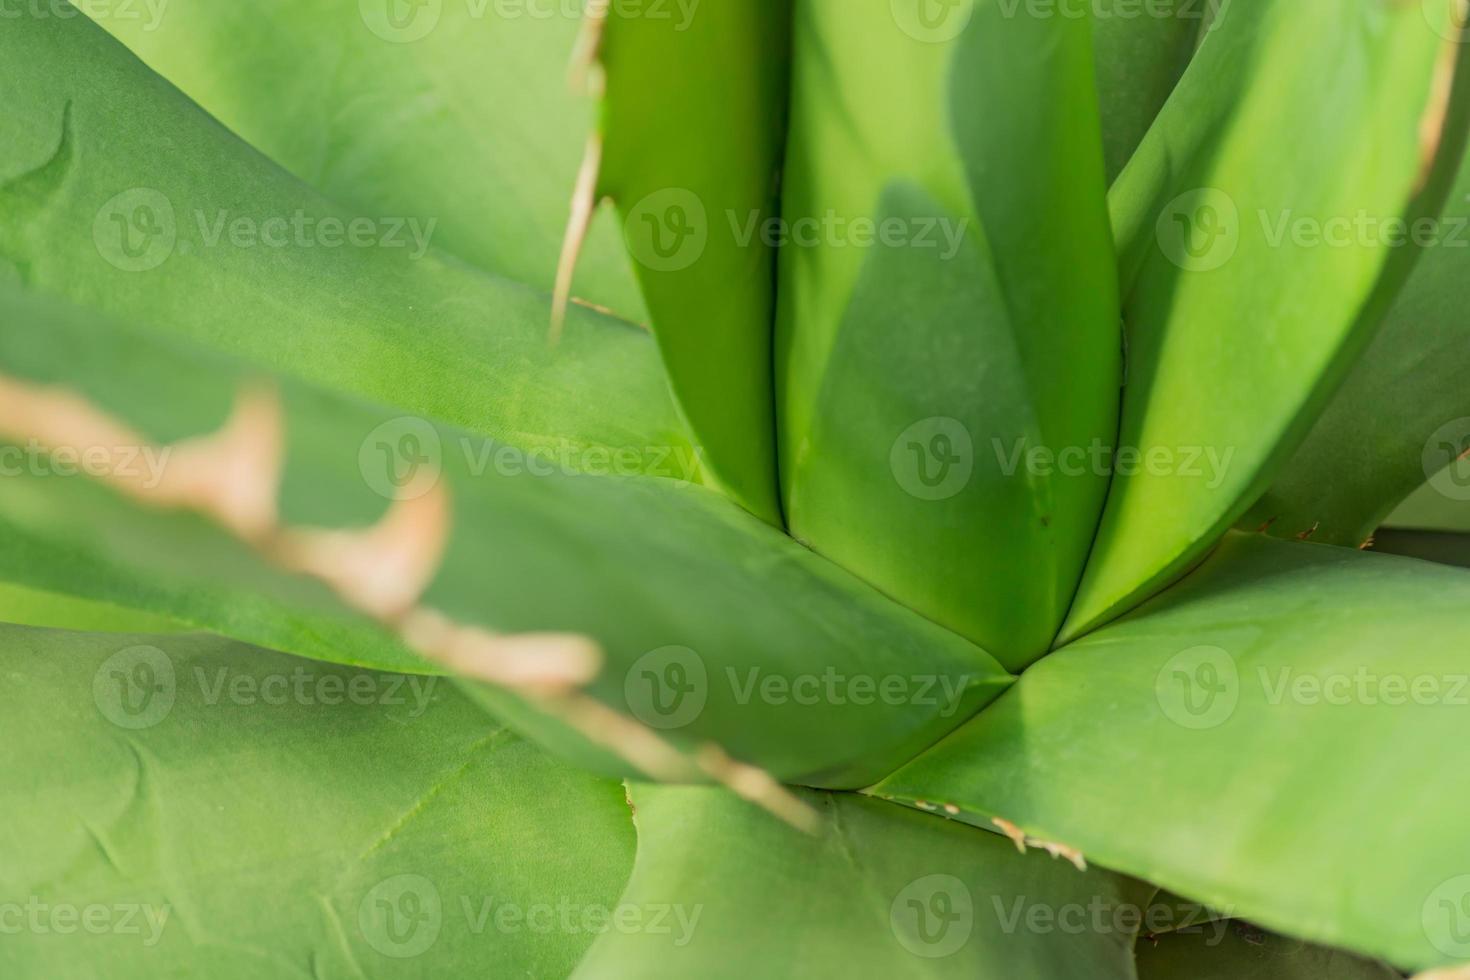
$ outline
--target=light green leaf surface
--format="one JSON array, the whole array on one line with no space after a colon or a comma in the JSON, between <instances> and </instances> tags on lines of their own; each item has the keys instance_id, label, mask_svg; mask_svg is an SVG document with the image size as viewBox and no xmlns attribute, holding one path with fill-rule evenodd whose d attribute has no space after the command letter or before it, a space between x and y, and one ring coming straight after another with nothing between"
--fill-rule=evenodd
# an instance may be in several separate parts
<instances>
[{"instance_id":1,"label":"light green leaf surface","mask_svg":"<svg viewBox=\"0 0 1470 980\"><path fill-rule=\"evenodd\" d=\"M334 389L350 392L532 449L690 447L650 338L641 330L584 310L575 310L555 351L547 343L550 301L530 288L479 273L431 248L421 253L409 229L337 207L233 136L91 22L80 16L9 19L0 38L0 99L9 107L0 167L0 276Z\"/></svg>"},{"instance_id":2,"label":"light green leaf surface","mask_svg":"<svg viewBox=\"0 0 1470 980\"><path fill-rule=\"evenodd\" d=\"M706 789L636 785L631 793L638 833L637 863L622 902L639 905L677 895L693 928L680 932L676 919L667 934L610 932L597 940L573 980L688 978L807 977L886 978L1005 977L1017 980L1121 980L1132 977L1132 946L1140 909L1152 891L1145 885L1095 869L1084 872L1040 854L1021 855L1005 840L944 820L852 795L803 794L823 814L821 832L810 837L770 820L740 801Z\"/></svg>"},{"instance_id":3,"label":"light green leaf surface","mask_svg":"<svg viewBox=\"0 0 1470 980\"><path fill-rule=\"evenodd\" d=\"M498 726L441 678L407 677L302 660L210 637L85 634L0 627L0 669L8 687L0 734L13 747L0 795L7 817L0 831L0 906L6 913L0 972L15 978L281 977L566 976L593 938L585 913L615 910L633 858L634 836L621 785L558 764Z\"/></svg>"},{"instance_id":4,"label":"light green leaf surface","mask_svg":"<svg viewBox=\"0 0 1470 980\"><path fill-rule=\"evenodd\" d=\"M1383 522L1384 527L1391 528L1470 532L1470 459L1466 459L1437 473L1434 478L1422 485L1400 504Z\"/></svg>"},{"instance_id":5,"label":"light green leaf surface","mask_svg":"<svg viewBox=\"0 0 1470 980\"><path fill-rule=\"evenodd\" d=\"M999 0L948 5L937 27L914 0L858 9L849 3L809 0L797 5L792 127L782 206L792 239L782 250L777 362L784 500L792 533L914 609L972 638L1014 669L1046 650L1067 607L1096 524L1107 475L1087 460L1108 445L1116 429L1120 342L1087 20L1015 15Z\"/></svg>"},{"instance_id":6,"label":"light green leaf surface","mask_svg":"<svg viewBox=\"0 0 1470 980\"><path fill-rule=\"evenodd\" d=\"M1421 968L1470 958L1460 903L1470 894L1470 853L1455 789L1444 779L1456 770L1470 727L1470 703L1461 627L1470 592L1470 575L1458 569L1333 547L1234 534L1204 566L1148 606L1044 659L989 710L875 788L879 796L957 805L961 818L984 826L999 816L1038 838L1077 847L1098 865L1126 872L1280 932Z\"/></svg>"},{"instance_id":7,"label":"light green leaf surface","mask_svg":"<svg viewBox=\"0 0 1470 980\"><path fill-rule=\"evenodd\" d=\"M1181 76L1212 15L1226 0L1167 0L1145 4L1124 0L1099 0L1088 6L1092 13L1095 61L1107 179L1110 184L1122 171Z\"/></svg>"},{"instance_id":8,"label":"light green leaf surface","mask_svg":"<svg viewBox=\"0 0 1470 980\"><path fill-rule=\"evenodd\" d=\"M1385 322L1309 435L1264 496L1241 523L1254 527L1270 521L1270 533L1286 537L1308 532L1314 541L1357 546L1415 489L1430 480L1429 496L1441 493L1463 513L1461 522L1470 522L1470 465L1453 462L1470 450L1470 387L1464 378L1470 365L1470 325L1465 305L1470 296L1470 167L1462 166L1453 191L1438 219L1406 230L1370 227L1371 233L1406 243L1412 234L1427 247Z\"/></svg>"},{"instance_id":9,"label":"light green leaf surface","mask_svg":"<svg viewBox=\"0 0 1470 980\"><path fill-rule=\"evenodd\" d=\"M747 508L775 525L782 524L777 494L772 364L776 252L767 232L777 213L778 178L785 137L791 0L752 0L701 4L696 1L655 5L612 3L601 50L606 86L602 125L603 155L598 192L616 199L630 254L643 287L671 383L714 476Z\"/></svg>"},{"instance_id":10,"label":"light green leaf surface","mask_svg":"<svg viewBox=\"0 0 1470 980\"><path fill-rule=\"evenodd\" d=\"M169 0L151 5L88 5L98 23L254 147L336 202L361 215L433 220L432 243L472 265L551 292L573 187L595 104L574 92L566 79L585 1L373 0L258 0L247 5L219 0ZM614 221L597 222L579 265L574 294L644 323L646 314Z\"/></svg>"},{"instance_id":11,"label":"light green leaf surface","mask_svg":"<svg viewBox=\"0 0 1470 980\"><path fill-rule=\"evenodd\" d=\"M1138 980L1330 980L1399 980L1401 974L1378 962L1266 932L1246 923L1233 922L1220 934L1208 928L1189 933L1173 933L1153 939L1139 939L1137 955Z\"/></svg>"},{"instance_id":12,"label":"light green leaf surface","mask_svg":"<svg viewBox=\"0 0 1470 980\"><path fill-rule=\"evenodd\" d=\"M102 632L162 633L182 631L186 628L163 616L60 594L0 582L0 622L28 626Z\"/></svg>"},{"instance_id":13,"label":"light green leaf surface","mask_svg":"<svg viewBox=\"0 0 1470 980\"><path fill-rule=\"evenodd\" d=\"M1466 72L1459 72L1454 110L1438 141L1424 135L1441 133L1451 70L1467 49L1450 41L1450 0L1400 5L1374 0L1248 0L1227 7L1110 196L1119 248L1128 339L1127 374L1116 473L1091 558L1062 636L1071 639L1135 605L1182 574L1247 510L1297 443L1370 335L1417 254L1343 229L1362 213L1382 221L1436 214L1457 166L1464 137Z\"/></svg>"},{"instance_id":14,"label":"light green leaf surface","mask_svg":"<svg viewBox=\"0 0 1470 980\"><path fill-rule=\"evenodd\" d=\"M504 632L551 631L587 634L602 646L608 662L590 689L597 697L679 739L709 739L790 779L849 788L871 782L940 737L1004 689L1011 679L986 653L890 601L712 491L674 480L588 475L541 464L513 449L287 381L281 385L287 441L280 511L288 526L359 527L379 520L398 490L391 477L419 468L441 480L452 498L449 548L423 602L460 622ZM166 614L208 630L305 656L413 671L430 670L380 627L348 613L320 586L276 573L236 542L191 515L149 511L42 459L5 483L0 499L0 575L29 585ZM25 303L10 303L0 341L0 372L34 381L65 384L159 443L213 431L225 418L240 378L251 376L239 366L175 350L156 337Z\"/></svg>"}]
</instances>

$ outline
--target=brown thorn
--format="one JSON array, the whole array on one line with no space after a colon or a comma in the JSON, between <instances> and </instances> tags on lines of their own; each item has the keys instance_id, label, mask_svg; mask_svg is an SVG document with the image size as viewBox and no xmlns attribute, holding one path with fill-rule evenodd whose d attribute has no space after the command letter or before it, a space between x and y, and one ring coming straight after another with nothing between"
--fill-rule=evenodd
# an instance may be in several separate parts
<instances>
[{"instance_id":1,"label":"brown thorn","mask_svg":"<svg viewBox=\"0 0 1470 980\"><path fill-rule=\"evenodd\" d=\"M501 635L474 627L460 626L441 613L427 608L416 608L403 617L399 624L400 634L411 647L467 677L534 695L565 694L595 679L602 663L602 651L590 638L576 634L533 633Z\"/></svg>"},{"instance_id":2,"label":"brown thorn","mask_svg":"<svg viewBox=\"0 0 1470 980\"><path fill-rule=\"evenodd\" d=\"M284 529L271 545L271 555L282 567L323 580L353 607L377 619L392 622L407 614L415 606L438 570L447 542L450 523L449 494L442 484L436 481L427 491L396 500L378 524L362 530Z\"/></svg>"},{"instance_id":3,"label":"brown thorn","mask_svg":"<svg viewBox=\"0 0 1470 980\"><path fill-rule=\"evenodd\" d=\"M272 387L258 384L242 387L231 415L217 434L182 441L171 448L172 457L166 464L169 476L156 490L158 503L197 510L209 515L243 540L258 540L269 534L277 521L277 501L283 461L284 426L280 398Z\"/></svg>"},{"instance_id":4,"label":"brown thorn","mask_svg":"<svg viewBox=\"0 0 1470 980\"><path fill-rule=\"evenodd\" d=\"M569 219L558 264L554 288L549 339L552 346L558 344L563 331L576 269L595 212L597 187L600 173L602 153L602 137L594 131L589 137L571 202Z\"/></svg>"},{"instance_id":5,"label":"brown thorn","mask_svg":"<svg viewBox=\"0 0 1470 980\"><path fill-rule=\"evenodd\" d=\"M90 474L144 505L192 509L204 513L244 540L256 540L269 533L276 520L276 496L280 482L283 426L279 397L269 385L243 387L227 422L213 435L190 438L157 450L162 469L154 476L134 469L110 466ZM4 432L17 439L29 438L48 451L69 448L84 456L96 448L112 453L150 448L149 440L84 399L64 389L0 377L0 413Z\"/></svg>"},{"instance_id":6,"label":"brown thorn","mask_svg":"<svg viewBox=\"0 0 1470 980\"><path fill-rule=\"evenodd\" d=\"M997 817L992 819L992 823L1000 829L1002 833L1013 841L1020 853L1025 854L1027 839L1025 833L1014 824L1001 818Z\"/></svg>"},{"instance_id":7,"label":"brown thorn","mask_svg":"<svg viewBox=\"0 0 1470 980\"><path fill-rule=\"evenodd\" d=\"M696 762L706 774L728 788L737 795L775 815L797 829L809 834L816 834L820 827L820 819L815 811L762 769L731 759L727 753L717 745L707 744L700 747L696 754Z\"/></svg>"}]
</instances>

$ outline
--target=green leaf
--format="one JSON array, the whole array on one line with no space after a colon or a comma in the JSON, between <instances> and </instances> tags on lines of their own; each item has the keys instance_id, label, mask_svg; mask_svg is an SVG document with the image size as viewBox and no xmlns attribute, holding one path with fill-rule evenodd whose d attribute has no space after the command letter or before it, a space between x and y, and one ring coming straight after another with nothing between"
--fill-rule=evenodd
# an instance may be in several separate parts
<instances>
[{"instance_id":1,"label":"green leaf","mask_svg":"<svg viewBox=\"0 0 1470 980\"><path fill-rule=\"evenodd\" d=\"M600 54L606 80L603 122L603 158L597 193L615 198L673 388L716 477L747 508L775 525L782 524L776 492L775 422L771 373L777 251L764 237L764 224L774 219L785 130L790 9L788 0L759 0L701 5L697 2L660 5L611 4Z\"/></svg>"},{"instance_id":2,"label":"green leaf","mask_svg":"<svg viewBox=\"0 0 1470 980\"><path fill-rule=\"evenodd\" d=\"M1128 0L1100 0L1091 5L1097 85L1100 106L1107 181L1111 184L1124 168L1186 68L1211 14L1225 0L1165 0L1161 3L1138 4Z\"/></svg>"},{"instance_id":3,"label":"green leaf","mask_svg":"<svg viewBox=\"0 0 1470 980\"><path fill-rule=\"evenodd\" d=\"M574 183L592 113L592 100L574 96L566 78L584 0L538 3L323 0L309 4L272 0L245 5L195 0L137 7L132 18L117 9L84 5L103 27L250 144L327 196L361 215L433 220L433 243L478 268L551 292ZM598 222L578 268L576 295L644 323L646 314L615 224Z\"/></svg>"},{"instance_id":4,"label":"green leaf","mask_svg":"<svg viewBox=\"0 0 1470 980\"><path fill-rule=\"evenodd\" d=\"M1377 553L1410 557L1438 563L1470 568L1470 534L1463 533L1382 528L1374 536L1373 551Z\"/></svg>"},{"instance_id":5,"label":"green leaf","mask_svg":"<svg viewBox=\"0 0 1470 980\"><path fill-rule=\"evenodd\" d=\"M509 441L524 450L599 446L647 453L655 446L682 453L690 447L649 336L627 325L583 310L575 313L557 350L548 345L549 300L522 286L475 272L431 249L420 254L409 233L340 208L277 168L220 126L90 21L80 18L16 18L0 37L0 95L10 107L0 170L0 275L159 331L188 338L262 366ZM367 220L357 245L347 243L347 230L355 219ZM168 166L159 166L159 146L170 147Z\"/></svg>"},{"instance_id":6,"label":"green leaf","mask_svg":"<svg viewBox=\"0 0 1470 980\"><path fill-rule=\"evenodd\" d=\"M1467 261L1465 251L1470 245L1470 166L1462 166L1454 188L1439 219L1408 230L1425 242L1424 253L1382 327L1320 419L1268 491L1241 523L1254 527L1270 522L1269 532L1283 537L1307 533L1315 541L1356 546L1365 540L1393 509L1426 480L1454 497L1443 502L1465 512L1460 522L1470 521L1467 466L1453 462L1470 448L1470 388L1463 379L1470 364L1470 328L1465 317ZM1372 234L1395 235L1392 228L1373 227ZM1409 241L1401 231L1395 241Z\"/></svg>"},{"instance_id":7,"label":"green leaf","mask_svg":"<svg viewBox=\"0 0 1470 980\"><path fill-rule=\"evenodd\" d=\"M105 632L163 633L184 631L184 627L165 617L116 606L0 582L0 622L27 626Z\"/></svg>"},{"instance_id":8,"label":"green leaf","mask_svg":"<svg viewBox=\"0 0 1470 980\"><path fill-rule=\"evenodd\" d=\"M1470 532L1470 475L1470 460L1463 460L1442 470L1403 501L1383 522L1384 527L1389 528Z\"/></svg>"},{"instance_id":9,"label":"green leaf","mask_svg":"<svg viewBox=\"0 0 1470 980\"><path fill-rule=\"evenodd\" d=\"M1138 980L1321 980L1398 980L1401 974L1382 964L1343 952L1268 933L1244 923L1235 922L1217 934L1210 929L1139 939L1137 956Z\"/></svg>"},{"instance_id":10,"label":"green leaf","mask_svg":"<svg viewBox=\"0 0 1470 980\"><path fill-rule=\"evenodd\" d=\"M1235 534L1192 576L1131 615L1047 657L990 709L874 789L879 796L954 804L964 820L987 826L998 816L1037 838L1073 845L1095 863L1133 875L1283 933L1419 968L1470 958L1456 909L1470 890L1470 861L1456 789L1443 783L1442 774L1456 771L1470 726L1464 706L1470 698L1460 626L1470 594L1470 575L1457 569L1332 547Z\"/></svg>"},{"instance_id":11,"label":"green leaf","mask_svg":"<svg viewBox=\"0 0 1470 980\"><path fill-rule=\"evenodd\" d=\"M778 824L736 799L704 789L637 785L632 790L639 851L623 902L639 905L676 897L694 926L686 931L606 933L595 943L573 978L742 978L758 962L763 977L1010 977L1022 980L1131 978L1133 934L1151 888L1095 869L1082 874L1065 862L1017 854L1009 842L957 824L848 794L803 794L823 815L821 831L812 837Z\"/></svg>"},{"instance_id":12,"label":"green leaf","mask_svg":"<svg viewBox=\"0 0 1470 980\"><path fill-rule=\"evenodd\" d=\"M1416 252L1350 233L1344 243L1341 226L1361 214L1394 220L1437 214L1463 146L1468 72L1456 71L1454 111L1449 113L1451 71L1466 58L1464 46L1451 41L1449 0L1407 5L1371 0L1262 0L1232 4L1218 19L1184 78L1110 195L1122 266L1128 368L1116 470L1097 540L1062 637L1072 639L1146 599L1188 569L1263 492L1364 344L1412 265Z\"/></svg>"},{"instance_id":13,"label":"green leaf","mask_svg":"<svg viewBox=\"0 0 1470 980\"><path fill-rule=\"evenodd\" d=\"M422 601L456 621L500 633L567 632L589 636L602 648L606 662L590 693L685 743L712 741L787 778L840 787L864 786L930 744L1003 690L1011 678L983 651L890 601L712 491L672 479L588 475L458 431L281 380L286 442L279 510L285 525L355 529L379 520L392 502L426 484L393 482L404 471L441 484L451 499L447 550ZM8 478L0 503L0 578L164 614L211 631L304 656L419 672L430 669L387 629L347 609L320 584L279 572L238 541L193 514L154 510L48 462L49 455ZM118 447L117 466L174 465L157 447L218 429L248 368L174 348L159 337L33 303L0 300L9 327L0 334L0 373L67 387L153 440L147 448ZM556 738L543 717L535 734Z\"/></svg>"},{"instance_id":14,"label":"green leaf","mask_svg":"<svg viewBox=\"0 0 1470 980\"><path fill-rule=\"evenodd\" d=\"M615 910L633 859L634 837L621 785L564 767L499 727L443 679L384 674L298 659L211 637L80 634L0 626L0 664L9 690L0 735L11 750L0 798L8 817L0 839L0 906L8 911L0 968L8 976L210 977L311 976L565 976L594 937L582 915L590 910Z\"/></svg>"},{"instance_id":15,"label":"green leaf","mask_svg":"<svg viewBox=\"0 0 1470 980\"><path fill-rule=\"evenodd\" d=\"M783 490L791 532L901 601L984 646L1014 669L1046 650L1072 596L1105 492L1106 474L1086 462L1109 443L1116 429L1120 340L1087 20L1012 16L999 0L948 5L937 27L914 0L859 10L844 2L814 2L799 7L795 39L792 132L782 207L792 240L782 251L778 358ZM1055 456L1066 451L1068 473L1060 473Z\"/></svg>"}]
</instances>

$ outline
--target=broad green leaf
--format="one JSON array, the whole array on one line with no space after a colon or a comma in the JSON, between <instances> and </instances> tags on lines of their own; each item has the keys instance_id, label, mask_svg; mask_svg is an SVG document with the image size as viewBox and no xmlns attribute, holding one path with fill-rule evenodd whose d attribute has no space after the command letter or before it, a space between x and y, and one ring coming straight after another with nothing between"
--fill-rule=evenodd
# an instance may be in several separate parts
<instances>
[{"instance_id":1,"label":"broad green leaf","mask_svg":"<svg viewBox=\"0 0 1470 980\"><path fill-rule=\"evenodd\" d=\"M1470 166L1463 166L1441 216L1410 228L1369 225L1370 231L1406 249L1414 236L1426 249L1382 327L1308 436L1271 487L1241 524L1255 527L1270 522L1269 532L1282 537L1308 533L1312 540L1355 546L1363 542L1394 508L1429 478L1431 495L1441 493L1470 519L1470 466L1455 461L1470 448L1470 386L1464 382L1470 363L1470 324L1465 315L1470 254Z\"/></svg>"},{"instance_id":2,"label":"broad green leaf","mask_svg":"<svg viewBox=\"0 0 1470 980\"><path fill-rule=\"evenodd\" d=\"M83 5L102 26L242 138L313 187L360 215L431 220L433 244L480 268L550 292L593 103L573 94L566 77L585 0L510 3L487 0L318 0L308 3L274 0L241 4L218 0L159 0L153 5ZM579 265L575 294L641 323L647 317L614 223L598 222Z\"/></svg>"},{"instance_id":3,"label":"broad green leaf","mask_svg":"<svg viewBox=\"0 0 1470 980\"><path fill-rule=\"evenodd\" d=\"M622 902L640 905L677 895L684 915L666 932L607 933L594 944L573 978L745 978L756 963L763 978L1008 977L1017 980L1121 980L1132 977L1132 941L1151 888L1096 869L1085 872L1038 854L1022 856L1005 840L935 817L846 794L804 794L823 814L821 833L809 837L774 822L742 802L705 789L636 785L630 793L638 834L638 858Z\"/></svg>"},{"instance_id":4,"label":"broad green leaf","mask_svg":"<svg viewBox=\"0 0 1470 980\"><path fill-rule=\"evenodd\" d=\"M1403 501L1383 522L1384 527L1390 528L1470 532L1470 458L1442 470Z\"/></svg>"},{"instance_id":5,"label":"broad green leaf","mask_svg":"<svg viewBox=\"0 0 1470 980\"><path fill-rule=\"evenodd\" d=\"M788 91L790 0L744 0L722 3L672 2L662 5L612 3L600 52L606 87L602 124L603 155L597 193L614 197L624 222L626 241L644 291L672 386L713 473L746 508L776 525L782 524L776 490L775 420L771 374L777 252L766 233L775 218Z\"/></svg>"},{"instance_id":6,"label":"broad green leaf","mask_svg":"<svg viewBox=\"0 0 1470 980\"><path fill-rule=\"evenodd\" d=\"M0 797L7 816L0 834L0 908L6 912L0 971L12 977L279 977L566 976L592 941L597 914L615 913L633 859L634 836L621 785L565 767L500 728L442 678L406 677L307 661L212 637L90 634L0 627L0 668L7 680L7 707L0 719L8 760Z\"/></svg>"},{"instance_id":7,"label":"broad green leaf","mask_svg":"<svg viewBox=\"0 0 1470 980\"><path fill-rule=\"evenodd\" d=\"M0 623L39 627L104 632L134 632L163 633L184 631L184 627L165 617L112 605L0 582Z\"/></svg>"},{"instance_id":8,"label":"broad green leaf","mask_svg":"<svg viewBox=\"0 0 1470 980\"><path fill-rule=\"evenodd\" d=\"M1138 611L1045 658L990 709L874 789L879 796L955 805L961 819L987 826L998 816L1037 838L1078 847L1092 863L1131 874L1286 934L1420 968L1470 958L1465 899L1470 895L1470 856L1454 774L1470 729L1470 680L1461 639L1470 575L1462 570L1333 547L1234 534L1200 570Z\"/></svg>"},{"instance_id":9,"label":"broad green leaf","mask_svg":"<svg viewBox=\"0 0 1470 980\"><path fill-rule=\"evenodd\" d=\"M1095 0L1092 5L1094 49L1107 179L1110 184L1124 168L1185 69L1204 30L1224 0L1166 0L1144 4L1129 0ZM1026 0L1008 0L1023 5Z\"/></svg>"},{"instance_id":10,"label":"broad green leaf","mask_svg":"<svg viewBox=\"0 0 1470 980\"><path fill-rule=\"evenodd\" d=\"M1468 72L1454 70L1467 56L1450 28L1451 0L1407 4L1370 0L1247 0L1227 7L1110 196L1119 244L1128 347L1122 423L1114 477L1097 540L1062 637L1069 640L1125 611L1184 573L1261 494L1363 347L1417 254L1354 231L1356 215L1386 222L1437 214L1463 147Z\"/></svg>"},{"instance_id":11,"label":"broad green leaf","mask_svg":"<svg viewBox=\"0 0 1470 980\"><path fill-rule=\"evenodd\" d=\"M1104 454L1116 429L1120 337L1087 19L1017 15L1001 0L948 4L937 22L918 0L860 7L832 0L805 0L797 5L791 137L782 202L791 240L782 250L777 363L784 501L792 534L911 607L978 642L1015 669L1046 650L1072 596L1105 492L1107 473L1091 461Z\"/></svg>"},{"instance_id":12,"label":"broad green leaf","mask_svg":"<svg viewBox=\"0 0 1470 980\"><path fill-rule=\"evenodd\" d=\"M0 97L8 107L6 140L0 156L0 275L163 332L184 336L264 366L509 441L524 450L605 447L648 453L656 446L683 452L690 447L650 338L631 326L585 311L575 312L557 349L548 346L549 301L530 289L471 270L431 249L421 252L407 229L339 208L278 168L223 128L86 18L14 18L0 34Z\"/></svg>"},{"instance_id":13,"label":"broad green leaf","mask_svg":"<svg viewBox=\"0 0 1470 980\"><path fill-rule=\"evenodd\" d=\"M1139 940L1137 958L1138 980L1349 980L1399 980L1400 974L1383 964L1339 951L1268 933L1246 923L1231 922L1218 932L1208 928L1186 933L1174 933Z\"/></svg>"},{"instance_id":14,"label":"broad green leaf","mask_svg":"<svg viewBox=\"0 0 1470 980\"><path fill-rule=\"evenodd\" d=\"M392 502L436 479L451 496L448 549L422 601L458 622L506 633L552 631L587 635L603 648L606 663L589 692L683 743L711 741L786 778L840 787L864 786L930 744L999 693L1011 678L983 651L890 601L713 491L672 479L591 475L392 410L373 408L282 378L286 442L280 510L286 526L361 527L378 520ZM110 489L32 453L37 463L6 479L0 499L0 578L155 612L225 635L306 656L418 672L431 670L384 628L347 610L321 585L277 572L243 545L195 515L146 509ZM60 385L119 417L158 446L219 429L247 368L175 349L153 334L14 301L3 306L8 329L0 333L0 375ZM117 446L110 467L159 465L166 476L170 458ZM538 737L555 738L556 727L541 719ZM418 469L420 483L394 482Z\"/></svg>"}]
</instances>

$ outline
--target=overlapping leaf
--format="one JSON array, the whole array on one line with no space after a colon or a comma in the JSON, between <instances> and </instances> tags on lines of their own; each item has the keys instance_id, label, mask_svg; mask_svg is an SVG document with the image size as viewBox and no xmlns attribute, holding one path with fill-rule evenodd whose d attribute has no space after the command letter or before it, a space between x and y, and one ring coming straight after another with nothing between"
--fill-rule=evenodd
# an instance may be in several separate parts
<instances>
[{"instance_id":1,"label":"overlapping leaf","mask_svg":"<svg viewBox=\"0 0 1470 980\"><path fill-rule=\"evenodd\" d=\"M1092 13L1095 60L1107 179L1110 184L1122 171L1181 76L1199 40L1224 0L1166 0L1162 3L1136 4L1126 0L1102 0L1089 5Z\"/></svg>"},{"instance_id":2,"label":"overlapping leaf","mask_svg":"<svg viewBox=\"0 0 1470 980\"><path fill-rule=\"evenodd\" d=\"M776 252L770 230L777 216L778 177L785 134L791 0L745 0L739 3L669 5L610 4L596 70L606 84L597 193L614 197L625 225L625 237L647 300L672 386L715 475L750 510L774 524L781 524L776 488L772 361Z\"/></svg>"},{"instance_id":3,"label":"overlapping leaf","mask_svg":"<svg viewBox=\"0 0 1470 980\"><path fill-rule=\"evenodd\" d=\"M361 528L437 480L451 496L447 551L422 601L455 621L500 633L551 632L587 635L602 648L607 664L590 689L600 699L679 739L711 740L788 778L849 787L872 781L943 734L1003 689L1010 679L986 653L886 599L710 490L672 480L596 475L448 429L282 381L286 444L280 513L288 527ZM390 632L345 610L324 587L279 573L236 540L191 514L150 511L68 469L29 449L37 465L21 467L0 496L0 574L31 585L161 613L226 635L308 656L412 671L429 669ZM177 473L159 446L218 429L247 370L238 365L179 352L152 335L12 301L0 343L0 374L64 386L156 441L145 447L111 447L110 467L136 467L141 482ZM390 559L374 551L349 564L358 575Z\"/></svg>"},{"instance_id":4,"label":"overlapping leaf","mask_svg":"<svg viewBox=\"0 0 1470 980\"><path fill-rule=\"evenodd\" d=\"M170 0L155 4L83 5L98 23L250 144L332 199L363 215L432 220L434 244L480 268L550 292L593 102L574 93L566 78L585 0L513 3L484 0L320 0L310 3L270 0L245 5L217 0ZM645 310L614 223L598 222L584 248L574 294L643 323Z\"/></svg>"},{"instance_id":5,"label":"overlapping leaf","mask_svg":"<svg viewBox=\"0 0 1470 980\"><path fill-rule=\"evenodd\" d=\"M1108 474L1091 460L1105 453L1115 431L1120 344L1088 21L1039 16L994 0L947 5L937 23L917 0L867 7L823 0L798 4L793 59L793 112L782 209L790 240L782 250L777 364L784 501L792 533L906 604L979 642L1011 666L1024 665L1047 648L1072 594L1095 524Z\"/></svg>"},{"instance_id":6,"label":"overlapping leaf","mask_svg":"<svg viewBox=\"0 0 1470 980\"><path fill-rule=\"evenodd\" d=\"M0 584L0 622L28 626L104 632L164 633L184 631L184 627L163 616L60 594L19 586L8 582Z\"/></svg>"},{"instance_id":7,"label":"overlapping leaf","mask_svg":"<svg viewBox=\"0 0 1470 980\"><path fill-rule=\"evenodd\" d=\"M0 968L7 976L218 977L565 975L612 917L633 859L633 832L621 785L560 765L498 726L441 678L407 677L308 661L197 635L105 635L0 627L0 667L8 681L0 732L12 751L0 793L8 817L0 834L0 901L7 913Z\"/></svg>"},{"instance_id":8,"label":"overlapping leaf","mask_svg":"<svg viewBox=\"0 0 1470 980\"><path fill-rule=\"evenodd\" d=\"M7 137L0 156L0 275L310 381L433 417L530 449L689 447L650 337L611 318L576 309L556 350L546 343L550 301L526 287L471 270L434 250L426 225L362 215L331 203L232 135L95 25L80 16L9 19L0 38L0 97L7 106Z\"/></svg>"},{"instance_id":9,"label":"overlapping leaf","mask_svg":"<svg viewBox=\"0 0 1470 980\"><path fill-rule=\"evenodd\" d=\"M1269 532L1280 536L1309 535L1312 540L1355 546L1366 540L1377 526L1427 478L1431 483L1424 498L1442 511L1461 511L1460 523L1470 522L1470 468L1460 459L1470 448L1470 387L1464 378L1470 366L1470 322L1465 315L1470 255L1470 167L1463 165L1442 214L1411 226L1366 224L1367 232L1405 249L1418 240L1426 250L1370 347L1358 358L1342 387L1274 483L1243 521L1253 527L1269 523Z\"/></svg>"},{"instance_id":10,"label":"overlapping leaf","mask_svg":"<svg viewBox=\"0 0 1470 980\"><path fill-rule=\"evenodd\" d=\"M1466 71L1455 71L1466 50L1451 29L1451 0L1399 5L1370 0L1252 0L1227 7L1110 196L1120 254L1128 348L1122 427L1112 486L1096 544L1062 636L1072 638L1134 605L1182 573L1250 506L1306 431L1409 271L1417 250L1391 247L1380 238L1340 232L1357 215L1394 222L1437 213L1464 146Z\"/></svg>"},{"instance_id":11,"label":"overlapping leaf","mask_svg":"<svg viewBox=\"0 0 1470 980\"><path fill-rule=\"evenodd\" d=\"M1470 891L1470 858L1452 780L1470 725L1470 691L1459 627L1470 592L1470 575L1460 569L1331 547L1236 535L1185 581L1133 614L1051 655L974 721L875 788L879 795L955 806L961 819L987 826L1000 817L1031 836L1080 848L1090 859L1288 934L1385 958L1399 966L1420 968L1470 959L1461 910Z\"/></svg>"},{"instance_id":12,"label":"overlapping leaf","mask_svg":"<svg viewBox=\"0 0 1470 980\"><path fill-rule=\"evenodd\" d=\"M746 978L755 966L766 977L1011 977L1017 980L1049 980L1061 976L1102 980L1132 978L1132 941L1152 888L1096 869L1085 873L1041 855L1020 856L1005 840L887 804L844 794L805 794L823 816L819 835L804 835L764 818L739 801L704 789L637 785L631 793L638 833L638 858L622 902L641 905L661 896L680 895L691 930L609 933L598 940L574 975L575 980L631 977Z\"/></svg>"}]
</instances>

